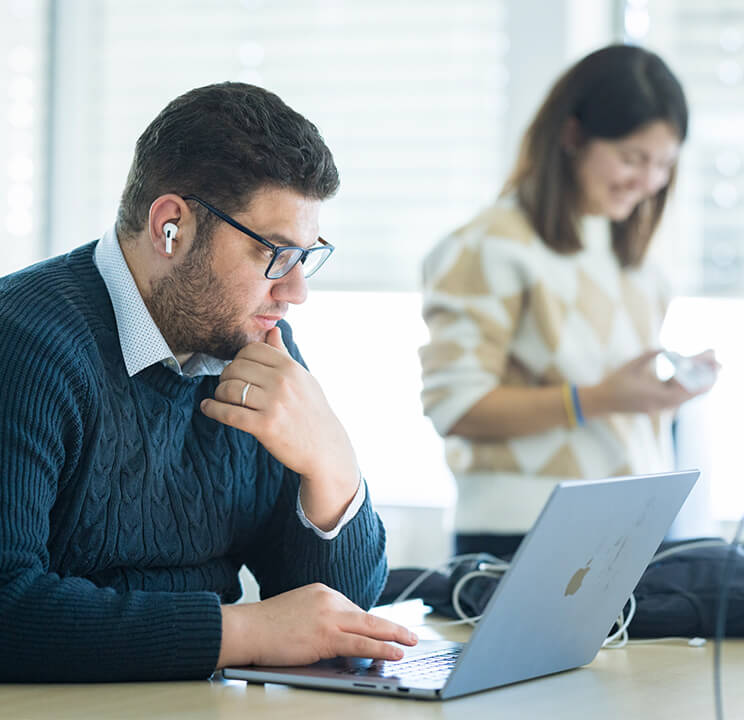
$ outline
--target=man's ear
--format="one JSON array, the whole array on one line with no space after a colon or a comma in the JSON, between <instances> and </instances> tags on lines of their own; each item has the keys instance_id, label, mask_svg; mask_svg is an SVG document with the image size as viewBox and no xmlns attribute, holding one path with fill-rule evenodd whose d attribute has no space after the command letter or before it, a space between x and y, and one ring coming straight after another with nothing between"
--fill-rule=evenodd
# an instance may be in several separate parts
<instances>
[{"instance_id":1,"label":"man's ear","mask_svg":"<svg viewBox=\"0 0 744 720\"><path fill-rule=\"evenodd\" d=\"M155 199L150 207L148 225L149 239L155 252L166 258L171 258L182 254L184 250L188 250L190 225L193 221L191 212L187 204L178 194L166 194Z\"/></svg>"}]
</instances>

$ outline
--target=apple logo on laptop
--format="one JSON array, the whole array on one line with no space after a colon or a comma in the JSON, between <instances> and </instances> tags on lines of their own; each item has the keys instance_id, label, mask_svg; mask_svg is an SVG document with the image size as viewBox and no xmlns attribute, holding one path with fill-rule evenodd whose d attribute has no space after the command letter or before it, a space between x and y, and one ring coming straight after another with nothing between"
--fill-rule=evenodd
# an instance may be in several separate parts
<instances>
[{"instance_id":1,"label":"apple logo on laptop","mask_svg":"<svg viewBox=\"0 0 744 720\"><path fill-rule=\"evenodd\" d=\"M572 576L564 592L564 596L573 595L578 591L582 584L585 575L589 572L592 559L590 559L587 563L586 567L579 568Z\"/></svg>"}]
</instances>

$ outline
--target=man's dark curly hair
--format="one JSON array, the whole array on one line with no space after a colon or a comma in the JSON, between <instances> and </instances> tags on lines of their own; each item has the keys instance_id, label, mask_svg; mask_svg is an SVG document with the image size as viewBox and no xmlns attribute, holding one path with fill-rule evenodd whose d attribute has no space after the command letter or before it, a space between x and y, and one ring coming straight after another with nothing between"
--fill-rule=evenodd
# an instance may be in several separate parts
<instances>
[{"instance_id":1,"label":"man's dark curly hair","mask_svg":"<svg viewBox=\"0 0 744 720\"><path fill-rule=\"evenodd\" d=\"M138 138L133 159L118 211L117 232L121 239L131 238L147 226L150 205L157 197L169 193L198 195L230 214L244 209L256 191L266 187L293 190L307 197L322 200L334 195L339 185L338 173L331 154L314 124L286 105L278 96L259 87L237 82L224 82L191 90L170 102ZM204 238L210 224L205 212L195 208L198 213L200 233Z\"/></svg>"}]
</instances>

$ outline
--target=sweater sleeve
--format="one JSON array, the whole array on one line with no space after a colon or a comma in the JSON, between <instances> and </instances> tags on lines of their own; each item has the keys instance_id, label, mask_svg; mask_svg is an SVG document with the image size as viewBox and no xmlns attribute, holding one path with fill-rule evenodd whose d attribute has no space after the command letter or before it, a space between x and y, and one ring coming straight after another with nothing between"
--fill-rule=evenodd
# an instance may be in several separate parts
<instances>
[{"instance_id":1,"label":"sweater sleeve","mask_svg":"<svg viewBox=\"0 0 744 720\"><path fill-rule=\"evenodd\" d=\"M518 324L524 298L524 280L520 263L513 257L515 246L509 239L484 237L481 232L448 237L433 250L424 265L423 316L429 330L430 341L419 350L423 380L422 399L425 414L430 417L437 431L443 435L482 398L500 384L507 365L511 342Z\"/></svg>"},{"instance_id":2,"label":"sweater sleeve","mask_svg":"<svg viewBox=\"0 0 744 720\"><path fill-rule=\"evenodd\" d=\"M323 583L342 593L362 608L367 609L373 605L381 592L387 576L387 565L385 553L385 532L381 521L373 509L368 488L364 502L355 516L330 540L323 539L311 529L303 526L295 510L297 493L299 488L299 475L284 468L284 476L280 485L276 503L267 526L261 533L262 545L257 551L247 548L246 564L260 585L262 599L270 597L294 588L317 582Z\"/></svg>"},{"instance_id":3,"label":"sweater sleeve","mask_svg":"<svg viewBox=\"0 0 744 720\"><path fill-rule=\"evenodd\" d=\"M208 592L177 593L134 591L120 593L80 577L61 576L51 570L49 553L50 521L60 489L75 481L85 430L85 416L90 411L85 373L60 354L52 341L40 344L13 324L0 318L0 373L5 391L0 406L0 682L43 682L195 679L208 677L216 666L221 640L221 614L218 596Z\"/></svg>"},{"instance_id":4,"label":"sweater sleeve","mask_svg":"<svg viewBox=\"0 0 744 720\"><path fill-rule=\"evenodd\" d=\"M296 473L280 465L277 461L266 454L262 482L274 486L274 477L280 476L277 493L266 487L259 495L275 498L268 525L261 531L262 543L260 548L245 548L241 554L260 586L263 599L294 588L317 582L323 583L337 590L365 609L372 606L381 592L387 576L387 565L385 553L385 531L380 519L373 509L368 488L366 488L364 501L358 511L332 539L324 539L312 529L303 524L296 510L300 479ZM293 339L290 327L284 321L280 325L287 350L296 360L306 366Z\"/></svg>"}]
</instances>

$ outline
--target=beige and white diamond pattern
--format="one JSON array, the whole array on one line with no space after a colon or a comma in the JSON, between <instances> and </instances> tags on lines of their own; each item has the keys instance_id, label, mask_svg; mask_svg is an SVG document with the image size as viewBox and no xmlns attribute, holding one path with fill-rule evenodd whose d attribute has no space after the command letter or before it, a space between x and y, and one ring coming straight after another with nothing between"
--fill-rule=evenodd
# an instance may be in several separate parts
<instances>
[{"instance_id":1,"label":"beige and white diamond pattern","mask_svg":"<svg viewBox=\"0 0 744 720\"><path fill-rule=\"evenodd\" d=\"M652 272L621 269L612 254L606 225L606 237L593 237L585 250L573 255L559 255L548 248L535 236L521 212L507 200L491 208L437 246L425 262L424 314L432 340L420 350L423 373L422 399L425 411L442 435L481 398L500 384L523 387L560 384L566 381L580 385L596 383L610 371L655 344L663 317L657 278ZM526 530L535 518L520 515L520 507L513 507L521 478L531 479L524 486L535 487L533 480L542 478L549 486L560 479L609 476L669 469L663 440L668 423L661 417L615 416L591 421L584 428L556 428L545 433L498 442L471 442L464 438L447 438L447 458L460 488L458 523L472 516L472 527L487 531L523 525ZM468 487L482 487L483 473L492 473L497 488L503 486L507 507L484 507L477 497L468 497ZM478 476L478 482L467 483L468 475Z\"/></svg>"}]
</instances>

